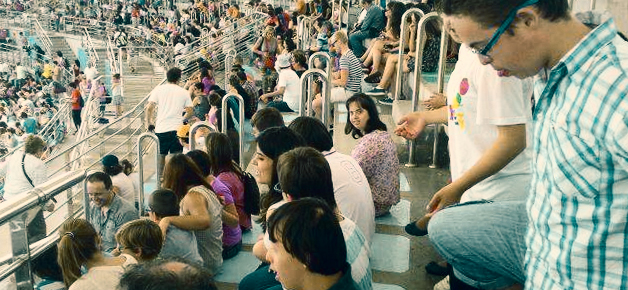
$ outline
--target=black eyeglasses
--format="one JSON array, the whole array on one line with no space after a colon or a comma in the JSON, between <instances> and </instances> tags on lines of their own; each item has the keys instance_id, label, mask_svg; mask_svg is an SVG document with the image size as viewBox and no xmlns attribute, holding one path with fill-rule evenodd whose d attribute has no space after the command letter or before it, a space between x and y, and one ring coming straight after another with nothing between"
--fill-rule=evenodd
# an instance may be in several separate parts
<instances>
[{"instance_id":1,"label":"black eyeglasses","mask_svg":"<svg viewBox=\"0 0 628 290\"><path fill-rule=\"evenodd\" d=\"M491 58L488 54L492 49L498 41L502 35L508 28L511 25L515 18L517 11L522 8L536 4L540 0L528 0L511 10L508 15L506 19L502 22L500 26L495 32L486 45L482 49L477 49L471 48L471 51L485 58Z\"/></svg>"}]
</instances>

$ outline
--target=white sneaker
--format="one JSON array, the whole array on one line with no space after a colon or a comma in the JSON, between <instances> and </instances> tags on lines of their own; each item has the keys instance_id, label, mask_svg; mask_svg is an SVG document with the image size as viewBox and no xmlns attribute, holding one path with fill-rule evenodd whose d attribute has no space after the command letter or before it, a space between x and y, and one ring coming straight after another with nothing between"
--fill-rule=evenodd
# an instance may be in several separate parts
<instances>
[{"instance_id":1,"label":"white sneaker","mask_svg":"<svg viewBox=\"0 0 628 290\"><path fill-rule=\"evenodd\" d=\"M433 289L436 290L450 290L450 287L449 276L446 276L445 278L440 281L436 284L435 285Z\"/></svg>"}]
</instances>

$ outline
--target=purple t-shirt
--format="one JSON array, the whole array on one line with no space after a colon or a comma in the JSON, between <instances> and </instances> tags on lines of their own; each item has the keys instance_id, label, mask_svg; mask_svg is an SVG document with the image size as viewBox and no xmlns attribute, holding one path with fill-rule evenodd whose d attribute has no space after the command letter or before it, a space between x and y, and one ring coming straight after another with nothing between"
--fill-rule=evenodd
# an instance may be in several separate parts
<instances>
[{"instance_id":1,"label":"purple t-shirt","mask_svg":"<svg viewBox=\"0 0 628 290\"><path fill-rule=\"evenodd\" d=\"M242 238L242 233L239 225L231 227L223 223L223 237L222 239L223 247L227 247L232 246L240 242ZM214 179L211 185L215 191L219 196L224 197L225 206L229 205L234 204L234 199L228 187L218 179Z\"/></svg>"}]
</instances>

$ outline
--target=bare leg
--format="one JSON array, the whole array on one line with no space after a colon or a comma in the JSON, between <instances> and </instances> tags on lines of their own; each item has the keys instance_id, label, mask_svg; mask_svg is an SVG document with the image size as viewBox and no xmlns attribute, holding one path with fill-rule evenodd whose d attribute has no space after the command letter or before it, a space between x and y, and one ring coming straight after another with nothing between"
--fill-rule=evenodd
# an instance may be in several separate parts
<instances>
[{"instance_id":1,"label":"bare leg","mask_svg":"<svg viewBox=\"0 0 628 290\"><path fill-rule=\"evenodd\" d=\"M385 89L389 87L396 71L397 62L399 57L395 55L391 55L387 60L382 78L378 85L378 87L383 88Z\"/></svg>"},{"instance_id":2,"label":"bare leg","mask_svg":"<svg viewBox=\"0 0 628 290\"><path fill-rule=\"evenodd\" d=\"M386 63L386 56L387 54L382 53L383 46L382 45L382 49L374 50L372 54L373 62L373 66L374 68L371 74L375 72L380 70L380 68L382 61L385 63Z\"/></svg>"},{"instance_id":3,"label":"bare leg","mask_svg":"<svg viewBox=\"0 0 628 290\"><path fill-rule=\"evenodd\" d=\"M317 96L312 102L312 109L313 109L315 113L315 117L320 119L321 117L322 119L322 99L321 97L317 95Z\"/></svg>"}]
</instances>

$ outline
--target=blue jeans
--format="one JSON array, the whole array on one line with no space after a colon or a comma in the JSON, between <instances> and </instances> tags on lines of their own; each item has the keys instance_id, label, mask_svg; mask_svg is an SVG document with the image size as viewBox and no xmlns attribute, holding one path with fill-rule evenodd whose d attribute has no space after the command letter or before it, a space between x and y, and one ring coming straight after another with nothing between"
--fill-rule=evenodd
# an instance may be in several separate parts
<instances>
[{"instance_id":1,"label":"blue jeans","mask_svg":"<svg viewBox=\"0 0 628 290\"><path fill-rule=\"evenodd\" d=\"M369 32L360 31L356 31L356 32L350 34L349 37L349 46L350 48L353 52L356 57L359 58L366 52L366 48L363 45L363 41L366 39L373 38L371 37Z\"/></svg>"},{"instance_id":2,"label":"blue jeans","mask_svg":"<svg viewBox=\"0 0 628 290\"><path fill-rule=\"evenodd\" d=\"M528 221L525 201L515 201L511 202L490 202L461 204L447 208L433 216L428 225L429 238L439 253L453 266L455 276L468 285L482 289L501 289L517 283L524 284L525 280L524 259L526 251L525 237L528 225Z\"/></svg>"}]
</instances>

